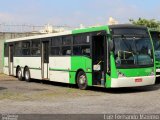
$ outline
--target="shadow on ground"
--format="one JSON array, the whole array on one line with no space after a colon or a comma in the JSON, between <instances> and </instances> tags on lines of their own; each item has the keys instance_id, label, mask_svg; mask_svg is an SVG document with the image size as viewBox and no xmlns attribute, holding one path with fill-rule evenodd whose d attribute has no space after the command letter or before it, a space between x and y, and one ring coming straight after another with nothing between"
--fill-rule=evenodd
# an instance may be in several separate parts
<instances>
[{"instance_id":1,"label":"shadow on ground","mask_svg":"<svg viewBox=\"0 0 160 120\"><path fill-rule=\"evenodd\" d=\"M0 87L0 90L4 90L8 88L2 87Z\"/></svg>"},{"instance_id":2,"label":"shadow on ground","mask_svg":"<svg viewBox=\"0 0 160 120\"><path fill-rule=\"evenodd\" d=\"M159 90L160 88L160 80L158 81L157 81L155 85L146 86L142 87L136 87L120 88L109 88L93 87L89 87L88 90L89 91L101 92L115 94L120 94L135 93L146 92ZM64 88L70 87L68 88L78 89L77 85L73 85L62 83L48 81L32 80L32 82L40 83L50 85L61 87L66 87Z\"/></svg>"}]
</instances>

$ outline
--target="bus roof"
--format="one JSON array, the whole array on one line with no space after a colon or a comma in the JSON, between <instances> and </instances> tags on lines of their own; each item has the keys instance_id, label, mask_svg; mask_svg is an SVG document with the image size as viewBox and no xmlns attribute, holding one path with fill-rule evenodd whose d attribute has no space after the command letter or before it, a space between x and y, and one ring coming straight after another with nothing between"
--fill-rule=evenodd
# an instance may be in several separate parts
<instances>
[{"instance_id":1,"label":"bus roof","mask_svg":"<svg viewBox=\"0 0 160 120\"><path fill-rule=\"evenodd\" d=\"M103 30L107 31L109 34L109 26L105 25L107 26L98 26L92 27L81 29L73 30L72 33L73 34L85 33L90 32L102 31Z\"/></svg>"},{"instance_id":2,"label":"bus roof","mask_svg":"<svg viewBox=\"0 0 160 120\"><path fill-rule=\"evenodd\" d=\"M5 42L11 42L22 41L25 40L23 41L28 40L37 39L42 38L46 38L51 37L64 35L68 35L72 34L72 31L67 31L63 32L57 33L46 34L42 35L38 35L26 37L18 38L6 40Z\"/></svg>"},{"instance_id":3,"label":"bus roof","mask_svg":"<svg viewBox=\"0 0 160 120\"><path fill-rule=\"evenodd\" d=\"M80 29L76 29L74 30L68 31L57 33L46 34L42 35L38 35L27 37L25 37L13 39L6 40L5 42L13 42L27 40L37 39L41 38L45 38L57 36L69 35L74 34L84 33L91 32L99 31L104 30L108 30L109 31L108 27L109 28L107 25L105 26L92 27Z\"/></svg>"},{"instance_id":4,"label":"bus roof","mask_svg":"<svg viewBox=\"0 0 160 120\"><path fill-rule=\"evenodd\" d=\"M137 28L147 28L145 27L139 26L128 24L123 24L119 25L113 25L107 26L109 25L102 26L98 26L85 28L81 29L77 29L69 31L62 32L58 33L53 33L49 34L39 35L32 36L19 38L6 40L5 42L12 42L21 41L30 40L43 38L47 38L57 36L69 35L73 34L77 34L91 32L102 31L104 31L102 30L107 31L108 34L109 32L109 27L112 28L127 28L131 27L134 28L132 27Z\"/></svg>"},{"instance_id":5,"label":"bus roof","mask_svg":"<svg viewBox=\"0 0 160 120\"><path fill-rule=\"evenodd\" d=\"M116 28L129 28L142 29L147 29L147 27L138 25L128 24L120 24L118 25L110 25L109 27L113 29Z\"/></svg>"}]
</instances>

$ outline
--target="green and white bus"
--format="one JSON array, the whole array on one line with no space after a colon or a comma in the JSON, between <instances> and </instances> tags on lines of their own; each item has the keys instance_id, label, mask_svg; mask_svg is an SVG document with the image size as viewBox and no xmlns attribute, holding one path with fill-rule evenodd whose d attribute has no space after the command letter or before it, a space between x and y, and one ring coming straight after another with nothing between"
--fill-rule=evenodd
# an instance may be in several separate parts
<instances>
[{"instance_id":1,"label":"green and white bus","mask_svg":"<svg viewBox=\"0 0 160 120\"><path fill-rule=\"evenodd\" d=\"M153 44L149 35L148 29L144 27L129 25L115 25L109 26L105 25L107 26L93 27L73 30L60 33L55 33L22 38L6 40L4 46L4 73L13 76L17 76L19 80L23 79L29 82L32 79L46 80L64 83L73 84L77 84L80 89L85 89L89 86L96 86L108 88L129 87L133 87L151 85L155 84L155 74L154 55Z\"/></svg>"},{"instance_id":2,"label":"green and white bus","mask_svg":"<svg viewBox=\"0 0 160 120\"><path fill-rule=\"evenodd\" d=\"M150 30L150 33L153 41L155 52L155 57L156 61L155 59L156 63L155 61L156 65L156 76L159 77L160 77L160 31L156 30L152 30L154 29Z\"/></svg>"}]
</instances>

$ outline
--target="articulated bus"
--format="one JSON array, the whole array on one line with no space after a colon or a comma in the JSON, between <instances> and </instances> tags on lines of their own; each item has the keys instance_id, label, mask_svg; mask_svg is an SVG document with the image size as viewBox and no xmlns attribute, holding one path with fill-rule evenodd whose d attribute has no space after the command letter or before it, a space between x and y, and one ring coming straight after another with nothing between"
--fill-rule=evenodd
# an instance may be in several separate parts
<instances>
[{"instance_id":1,"label":"articulated bus","mask_svg":"<svg viewBox=\"0 0 160 120\"><path fill-rule=\"evenodd\" d=\"M155 53L155 57L156 61L155 59L156 63L155 61L156 65L156 76L159 77L160 77L160 31L156 30L152 30L154 29L150 30L150 33L153 41Z\"/></svg>"},{"instance_id":2,"label":"articulated bus","mask_svg":"<svg viewBox=\"0 0 160 120\"><path fill-rule=\"evenodd\" d=\"M153 44L147 28L145 27L129 25L113 25L109 26L105 25L107 26L92 27L57 33L41 35L16 39L6 40L4 46L4 73L13 76L17 76L19 80L25 80L29 82L32 79L46 80L63 83L73 84L77 84L80 89L87 89L88 86L94 86L107 88L130 87L135 87L142 86L151 85L155 84L155 74L154 55Z\"/></svg>"}]
</instances>

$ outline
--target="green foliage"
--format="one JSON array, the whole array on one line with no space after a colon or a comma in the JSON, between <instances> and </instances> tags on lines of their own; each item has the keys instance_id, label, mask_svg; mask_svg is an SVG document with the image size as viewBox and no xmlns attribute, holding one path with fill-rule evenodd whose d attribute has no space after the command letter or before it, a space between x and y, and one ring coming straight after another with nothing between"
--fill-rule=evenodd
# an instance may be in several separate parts
<instances>
[{"instance_id":1,"label":"green foliage","mask_svg":"<svg viewBox=\"0 0 160 120\"><path fill-rule=\"evenodd\" d=\"M160 29L160 21L158 21L154 19L150 19L150 20L142 18L140 18L137 20L129 19L130 22L135 25L142 25L148 27L152 29Z\"/></svg>"}]
</instances>

